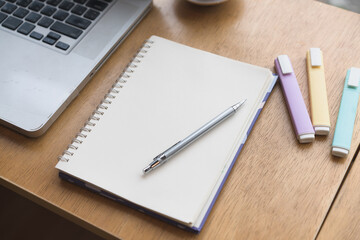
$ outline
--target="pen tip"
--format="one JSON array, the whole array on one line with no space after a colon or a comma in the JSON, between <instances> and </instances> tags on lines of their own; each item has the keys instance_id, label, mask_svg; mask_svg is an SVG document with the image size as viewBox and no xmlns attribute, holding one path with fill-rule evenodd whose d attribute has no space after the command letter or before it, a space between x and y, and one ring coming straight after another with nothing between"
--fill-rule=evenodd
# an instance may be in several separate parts
<instances>
[{"instance_id":1,"label":"pen tip","mask_svg":"<svg viewBox=\"0 0 360 240\"><path fill-rule=\"evenodd\" d=\"M152 167L151 169L151 166L147 166L147 167L143 169L143 174L145 174L151 171Z\"/></svg>"},{"instance_id":2,"label":"pen tip","mask_svg":"<svg viewBox=\"0 0 360 240\"><path fill-rule=\"evenodd\" d=\"M245 99L241 101L233 106L231 107L233 107L235 111L246 102L247 99Z\"/></svg>"}]
</instances>

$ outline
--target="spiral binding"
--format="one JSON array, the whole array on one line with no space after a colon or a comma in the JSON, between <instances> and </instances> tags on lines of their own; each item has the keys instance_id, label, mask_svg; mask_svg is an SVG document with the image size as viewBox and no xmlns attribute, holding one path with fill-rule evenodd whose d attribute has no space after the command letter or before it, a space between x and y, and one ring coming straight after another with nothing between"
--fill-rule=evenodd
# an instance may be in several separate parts
<instances>
[{"instance_id":1,"label":"spiral binding","mask_svg":"<svg viewBox=\"0 0 360 240\"><path fill-rule=\"evenodd\" d=\"M107 111L108 107L116 97L117 94L120 93L120 89L124 87L124 85L129 79L137 66L137 64L141 63L141 59L145 57L145 55L148 51L148 50L155 41L150 40L146 40L142 47L138 51L117 80L101 102L96 109L89 118L76 136L68 146L68 147L58 159L61 161L69 162L71 156L73 156L75 152L83 142L83 139L85 139L95 126L97 121L99 121L101 117Z\"/></svg>"}]
</instances>

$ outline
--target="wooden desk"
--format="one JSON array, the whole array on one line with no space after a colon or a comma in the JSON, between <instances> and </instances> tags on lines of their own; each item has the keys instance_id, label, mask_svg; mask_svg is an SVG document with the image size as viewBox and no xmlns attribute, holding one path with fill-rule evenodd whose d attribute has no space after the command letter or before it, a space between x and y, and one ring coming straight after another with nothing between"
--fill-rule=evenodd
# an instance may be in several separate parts
<instances>
[{"instance_id":1,"label":"wooden desk","mask_svg":"<svg viewBox=\"0 0 360 240\"><path fill-rule=\"evenodd\" d=\"M354 161L352 166L345 180L343 185L340 190L319 234L318 238L319 240L338 239L358 239L360 235L360 192L359 190L360 174L359 154Z\"/></svg>"},{"instance_id":2,"label":"wooden desk","mask_svg":"<svg viewBox=\"0 0 360 240\"><path fill-rule=\"evenodd\" d=\"M155 0L153 9L128 38L124 42L44 136L37 139L30 139L0 126L0 183L69 219L107 238L117 237L129 239L313 239L317 234L348 168L360 138L360 127L357 123L353 139L353 146L347 159L331 158L330 151L334 127L328 137L317 137L313 144L298 145L279 85L276 85L222 191L201 233L197 235L189 233L59 179L55 167L58 157L78 131L145 39L154 34L227 57L273 69L274 57L284 53L290 55L306 104L308 100L305 54L310 47L319 47L323 50L332 127L335 125L346 70L352 66L360 66L360 34L359 15L311 0L295 1L278 0L268 1L230 0L226 3L215 7L198 7L181 0Z\"/></svg>"}]
</instances>

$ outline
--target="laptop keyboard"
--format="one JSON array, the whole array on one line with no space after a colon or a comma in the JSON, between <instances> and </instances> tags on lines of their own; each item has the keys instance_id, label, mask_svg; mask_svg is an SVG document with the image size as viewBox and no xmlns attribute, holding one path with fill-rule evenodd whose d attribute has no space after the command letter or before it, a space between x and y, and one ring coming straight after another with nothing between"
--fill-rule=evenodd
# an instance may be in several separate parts
<instances>
[{"instance_id":1,"label":"laptop keyboard","mask_svg":"<svg viewBox=\"0 0 360 240\"><path fill-rule=\"evenodd\" d=\"M49 47L50 46L63 51L69 50L87 31L90 27L102 14L111 3L112 0L27 0L0 0L0 20L1 28L12 31L17 34L27 37Z\"/></svg>"}]
</instances>

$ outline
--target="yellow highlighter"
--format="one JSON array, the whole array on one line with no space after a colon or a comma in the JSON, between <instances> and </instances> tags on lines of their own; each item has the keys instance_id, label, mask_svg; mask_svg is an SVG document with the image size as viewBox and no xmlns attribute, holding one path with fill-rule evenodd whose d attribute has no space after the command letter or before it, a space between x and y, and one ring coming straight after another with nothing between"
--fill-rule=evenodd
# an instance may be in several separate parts
<instances>
[{"instance_id":1,"label":"yellow highlighter","mask_svg":"<svg viewBox=\"0 0 360 240\"><path fill-rule=\"evenodd\" d=\"M328 135L330 130L330 119L329 115L327 95L325 77L323 60L322 51L318 48L311 48L307 53L307 67L309 87L310 99L311 116L312 122L316 135Z\"/></svg>"}]
</instances>

